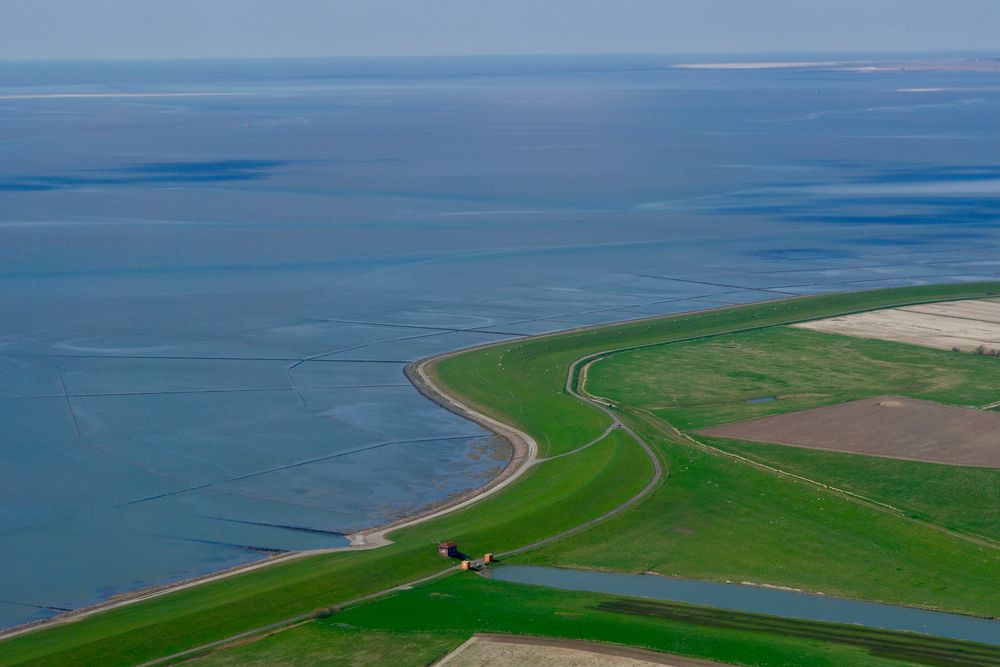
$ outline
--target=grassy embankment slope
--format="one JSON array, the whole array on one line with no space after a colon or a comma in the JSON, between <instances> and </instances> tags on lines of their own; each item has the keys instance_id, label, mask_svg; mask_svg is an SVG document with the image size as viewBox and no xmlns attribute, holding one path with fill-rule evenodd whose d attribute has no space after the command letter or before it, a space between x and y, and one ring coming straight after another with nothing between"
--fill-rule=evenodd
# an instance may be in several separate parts
<instances>
[{"instance_id":1,"label":"grassy embankment slope","mask_svg":"<svg viewBox=\"0 0 1000 667\"><path fill-rule=\"evenodd\" d=\"M896 513L732 459L679 437L670 426L693 428L881 394L892 393L962 405L981 405L997 399L996 359L782 328L775 328L617 354L590 366L587 390L625 406L638 431L663 446L674 472L669 483L627 518L614 520L526 557L525 561L566 566L612 568L715 579L758 582L990 616L1000 615L1000 550L995 539L1000 531L997 503L1000 472L701 439L776 466L902 509ZM749 404L745 401L762 395L781 396L776 402ZM936 529L927 523L962 532L970 537ZM907 514L928 523L909 521Z\"/></svg>"},{"instance_id":2,"label":"grassy embankment slope","mask_svg":"<svg viewBox=\"0 0 1000 667\"><path fill-rule=\"evenodd\" d=\"M959 406L979 407L1000 400L1000 359L783 327L618 355L595 364L589 373L588 390L653 414L681 429L694 429L892 393ZM884 502L905 511L908 515L952 529L1000 541L1000 470L931 464L696 436L699 440L778 468ZM746 402L765 395L779 400L760 403Z\"/></svg>"},{"instance_id":3,"label":"grassy embankment slope","mask_svg":"<svg viewBox=\"0 0 1000 667\"><path fill-rule=\"evenodd\" d=\"M296 665L330 665L419 667L455 648L474 631L508 633L603 641L745 665L766 666L825 666L884 667L911 664L957 664L940 661L941 656L977 658L966 665L1000 665L1000 647L989 647L916 635L715 610L688 605L631 600L608 595L563 591L484 580L473 575L457 576L350 609L335 616L194 661L197 667ZM414 656L398 651L402 644L414 645Z\"/></svg>"},{"instance_id":4,"label":"grassy embankment slope","mask_svg":"<svg viewBox=\"0 0 1000 667\"><path fill-rule=\"evenodd\" d=\"M782 328L767 329L659 346L609 357L592 367L589 382L594 392L643 409L622 414L648 441L660 444L673 468L672 478L642 505L604 525L518 559L549 564L656 571L693 576L797 583L805 588L941 607L994 613L997 575L995 552L831 493L727 459L678 437L645 408L679 410L669 415L688 428L883 393L899 393L960 404L989 402L996 393L994 360L873 341L864 341ZM369 611L337 614L336 623L351 625L362 636L368 632L443 630L529 632L627 643L748 664L880 664L883 657L921 661L919 656L881 636L864 645L876 652L862 659L856 648L809 643L809 659L795 653L803 636L836 644L845 640L822 632L741 622L735 625L675 613L664 626L662 616L630 634L619 620L599 614L593 623L574 622L595 613L567 611L572 594L505 585L498 590L476 589L473 595L462 581L452 579L361 608ZM506 408L493 413L509 421L512 415L529 432L538 413L533 408L531 386L547 385L548 413L555 414L570 361L589 353L539 340L542 350L523 350L517 344L449 359L438 374L453 386L474 377L462 394L481 392L479 407L488 411L490 399ZM296 631L238 651L241 658L262 660L296 641ZM776 404L745 404L762 393L784 397ZM955 490L962 480L937 476L942 489ZM938 504L947 497L935 489L926 503ZM995 471L973 471L986 485ZM975 508L984 503L984 497L965 498ZM969 470L944 466L948 472L970 474ZM438 599L438 613L423 606ZM693 420L680 406L703 416ZM949 508L957 513L963 505L953 501ZM856 636L846 644L860 646Z\"/></svg>"},{"instance_id":5,"label":"grassy embankment slope","mask_svg":"<svg viewBox=\"0 0 1000 667\"><path fill-rule=\"evenodd\" d=\"M246 644L196 659L189 664L199 667L270 667L296 665L315 667L327 666L332 667L425 667L454 649L468 638L468 633L461 629L439 628L424 632L410 630L392 631L345 628L334 623L310 622L294 629L276 634L251 644Z\"/></svg>"},{"instance_id":6,"label":"grassy embankment slope","mask_svg":"<svg viewBox=\"0 0 1000 667\"><path fill-rule=\"evenodd\" d=\"M518 481L516 495L508 491L483 501L470 510L392 534L397 543L379 550L330 554L266 568L109 611L70 624L58 625L0 642L0 664L77 665L128 665L177 652L377 591L444 569L448 565L436 555L435 542L445 538L457 538L461 547L474 554L517 547L571 527L606 512L642 488L650 476L651 464L641 448L623 433L614 431L602 442L575 455L539 464Z\"/></svg>"},{"instance_id":7,"label":"grassy embankment slope","mask_svg":"<svg viewBox=\"0 0 1000 667\"><path fill-rule=\"evenodd\" d=\"M650 465L639 447L622 433L603 443L568 457L540 464L509 489L466 511L394 533L395 545L375 551L325 555L285 564L208 584L1 642L0 664L128 664L179 651L376 591L442 568L431 546L438 538L454 538L469 552L509 550L578 524L625 500L648 480ZM919 288L814 297L613 326L539 339L501 344L446 358L436 365L437 380L471 404L530 433L540 444L542 457L570 451L600 434L609 422L606 416L564 392L565 377L571 364L580 357L626 346L643 346L910 302L975 297L1000 290L1000 283ZM964 588L949 588L954 571L982 570L982 583L994 590L999 582L993 557L976 546L855 504L831 495L825 508L810 512L832 544L846 546L838 553L790 549L760 556L774 558L776 584L797 581L805 567L827 571L812 583L814 588L989 614L987 603ZM673 478L647 502L613 521L615 542L641 547L632 537L648 533L699 536L673 558L679 572L718 578L721 570L701 572L699 561L723 558L729 568L747 575L729 555L731 546L746 534L799 515L816 490L756 471L710 452L703 452L637 421L660 445L673 466ZM933 552L939 555L923 563L936 588L928 599L907 589L905 577L880 577L875 585L859 577L858 570L836 566L845 558L859 558L878 574L908 567ZM735 487L725 495L704 492L729 480L753 478L748 487ZM680 518L648 511L648 507L675 508L692 501L692 511ZM599 566L635 569L646 565L604 557ZM730 532L732 507L741 507L742 532ZM676 532L696 519L702 529L694 533ZM863 547L871 537L881 545L874 553ZM791 522L789 529L807 528L808 521ZM547 558L560 564L573 564L574 559ZM767 502L747 502L755 493ZM795 533L779 532L776 543ZM884 521L881 532L870 530Z\"/></svg>"}]
</instances>

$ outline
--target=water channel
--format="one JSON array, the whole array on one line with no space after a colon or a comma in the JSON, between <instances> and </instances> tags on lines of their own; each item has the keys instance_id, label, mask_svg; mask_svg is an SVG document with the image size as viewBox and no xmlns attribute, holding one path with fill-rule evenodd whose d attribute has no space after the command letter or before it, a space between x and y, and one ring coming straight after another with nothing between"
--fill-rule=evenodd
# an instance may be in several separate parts
<instances>
[{"instance_id":1,"label":"water channel","mask_svg":"<svg viewBox=\"0 0 1000 667\"><path fill-rule=\"evenodd\" d=\"M615 594L702 605L743 612L774 615L814 621L852 624L884 629L913 632L955 639L1000 645L1000 621L893 605L868 602L745 584L718 583L645 574L626 574L535 566L503 565L492 570L492 578L501 581L544 586L565 590Z\"/></svg>"}]
</instances>

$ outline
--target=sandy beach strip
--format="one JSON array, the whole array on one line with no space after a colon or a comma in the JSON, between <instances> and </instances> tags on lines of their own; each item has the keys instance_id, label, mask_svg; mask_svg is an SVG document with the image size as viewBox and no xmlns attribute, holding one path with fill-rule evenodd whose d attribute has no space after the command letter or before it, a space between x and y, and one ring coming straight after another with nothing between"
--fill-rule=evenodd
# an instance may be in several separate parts
<instances>
[{"instance_id":1,"label":"sandy beach strip","mask_svg":"<svg viewBox=\"0 0 1000 667\"><path fill-rule=\"evenodd\" d=\"M428 371L428 366L437 361L473 349L467 348L413 362L404 372L421 394L448 410L473 421L507 441L512 447L512 457L498 475L480 486L427 507L419 512L388 523L348 535L350 546L280 553L255 561L173 583L144 588L55 616L0 630L0 640L56 624L76 621L101 612L147 600L181 590L297 559L317 555L379 548L393 543L386 535L392 531L426 522L464 508L498 492L513 483L537 461L538 445L528 434L506 425L462 403L439 388ZM496 343L488 343L478 347L488 347Z\"/></svg>"},{"instance_id":2,"label":"sandy beach strip","mask_svg":"<svg viewBox=\"0 0 1000 667\"><path fill-rule=\"evenodd\" d=\"M689 63L672 65L676 69L723 70L754 70L823 67L841 66L850 64L842 61L762 61L758 62L735 62L713 63Z\"/></svg>"}]
</instances>

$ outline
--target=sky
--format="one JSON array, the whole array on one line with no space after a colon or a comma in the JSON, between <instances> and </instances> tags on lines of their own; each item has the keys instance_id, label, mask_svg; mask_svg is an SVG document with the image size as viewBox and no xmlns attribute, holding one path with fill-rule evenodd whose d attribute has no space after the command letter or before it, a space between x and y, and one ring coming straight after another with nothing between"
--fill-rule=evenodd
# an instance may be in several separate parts
<instances>
[{"instance_id":1,"label":"sky","mask_svg":"<svg viewBox=\"0 0 1000 667\"><path fill-rule=\"evenodd\" d=\"M1000 50L1000 0L288 0L0 0L0 59L110 59L151 58L592 53L712 53L953 50L966 51Z\"/></svg>"}]
</instances>

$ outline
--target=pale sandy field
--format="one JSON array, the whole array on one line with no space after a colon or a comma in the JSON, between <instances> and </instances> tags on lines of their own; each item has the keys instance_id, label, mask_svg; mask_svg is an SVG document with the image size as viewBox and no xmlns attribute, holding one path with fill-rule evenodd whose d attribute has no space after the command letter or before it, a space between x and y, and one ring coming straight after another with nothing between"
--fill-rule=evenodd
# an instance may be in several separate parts
<instances>
[{"instance_id":1,"label":"pale sandy field","mask_svg":"<svg viewBox=\"0 0 1000 667\"><path fill-rule=\"evenodd\" d=\"M645 667L666 665L676 667L722 667L719 663L591 642L538 637L524 637L508 635L476 635L436 663L435 667L617 667Z\"/></svg>"},{"instance_id":2,"label":"pale sandy field","mask_svg":"<svg viewBox=\"0 0 1000 667\"><path fill-rule=\"evenodd\" d=\"M962 301L902 307L820 320L793 325L800 328L859 337L894 341L942 349L958 348L963 351L972 351L981 346L991 350L1000 349L1000 300L968 300Z\"/></svg>"}]
</instances>

